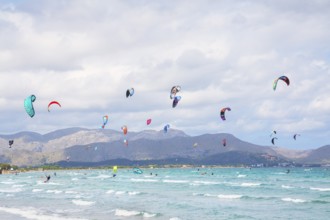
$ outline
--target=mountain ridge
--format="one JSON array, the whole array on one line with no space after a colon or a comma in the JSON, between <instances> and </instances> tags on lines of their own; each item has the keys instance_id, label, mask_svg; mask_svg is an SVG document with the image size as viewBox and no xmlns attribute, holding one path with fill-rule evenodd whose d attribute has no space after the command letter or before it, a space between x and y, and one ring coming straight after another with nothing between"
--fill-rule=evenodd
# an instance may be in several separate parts
<instances>
[{"instance_id":1,"label":"mountain ridge","mask_svg":"<svg viewBox=\"0 0 330 220\"><path fill-rule=\"evenodd\" d=\"M124 159L130 161L150 161L167 160L175 158L184 158L188 161L199 161L205 163L213 163L222 164L226 161L228 163L256 163L275 162L279 163L288 162L292 162L312 164L325 164L330 163L330 145L323 146L319 148L310 150L292 150L284 148L257 145L239 139L233 135L228 133L206 134L191 136L180 130L171 129L166 133L160 130L129 131L126 136L122 132L110 129L91 129L75 127L53 131L45 134L41 134L34 132L24 131L9 135L0 135L0 162L8 162L20 166L31 166L64 161L94 163L119 159ZM14 144L9 149L8 142L9 139L14 139ZM228 141L225 148L221 143L224 138ZM124 139L128 141L128 146L125 145ZM241 158L236 156L241 154Z\"/></svg>"}]
</instances>

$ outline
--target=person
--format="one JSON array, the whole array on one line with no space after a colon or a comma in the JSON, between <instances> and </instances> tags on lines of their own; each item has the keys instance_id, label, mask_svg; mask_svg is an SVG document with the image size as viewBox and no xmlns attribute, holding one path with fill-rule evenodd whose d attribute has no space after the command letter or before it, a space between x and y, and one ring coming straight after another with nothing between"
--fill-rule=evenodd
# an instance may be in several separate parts
<instances>
[{"instance_id":1,"label":"person","mask_svg":"<svg viewBox=\"0 0 330 220\"><path fill-rule=\"evenodd\" d=\"M45 183L49 181L51 177L50 175L47 176L46 174L46 178L48 178L44 181Z\"/></svg>"}]
</instances>

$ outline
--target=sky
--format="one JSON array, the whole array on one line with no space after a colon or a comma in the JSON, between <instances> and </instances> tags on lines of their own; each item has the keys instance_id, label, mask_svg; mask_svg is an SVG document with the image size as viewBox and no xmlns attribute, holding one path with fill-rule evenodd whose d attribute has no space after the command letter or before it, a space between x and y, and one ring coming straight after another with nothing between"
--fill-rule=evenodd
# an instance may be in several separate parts
<instances>
[{"instance_id":1,"label":"sky","mask_svg":"<svg viewBox=\"0 0 330 220\"><path fill-rule=\"evenodd\" d=\"M149 129L160 130L167 124L192 136L204 134L229 133L245 141L260 145L271 146L271 135L273 130L277 130L275 146L293 149L314 149L330 143L330 0L279 0L275 1L243 0L232 1L182 0L175 1L161 0L57 0L0 0L0 134L11 134L22 131L31 131L43 134L59 129L74 127L101 129L103 115L109 115L109 121L105 128L119 130L125 124L131 132ZM37 97L34 103L35 115L32 119L24 110L24 99L33 94ZM179 94L182 98L176 108L172 108L170 89L177 85L182 86ZM280 80L274 92L273 87L274 80L284 75L290 79L290 86ZM48 103L54 100L60 102L62 107L52 106L50 112L46 111ZM220 109L230 107L232 111L226 111L226 121L220 119ZM136 91L132 97L126 98L125 93L131 87ZM145 121L152 117L152 123L147 126ZM294 141L293 134L301 134Z\"/></svg>"}]
</instances>

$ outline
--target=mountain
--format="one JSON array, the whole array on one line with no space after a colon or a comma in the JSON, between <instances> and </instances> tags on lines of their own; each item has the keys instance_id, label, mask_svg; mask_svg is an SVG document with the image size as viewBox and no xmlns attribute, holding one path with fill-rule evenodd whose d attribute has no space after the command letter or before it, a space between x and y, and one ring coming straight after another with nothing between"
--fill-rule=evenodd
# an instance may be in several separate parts
<instances>
[{"instance_id":1,"label":"mountain","mask_svg":"<svg viewBox=\"0 0 330 220\"><path fill-rule=\"evenodd\" d=\"M129 132L126 136L121 132L109 129L66 128L42 135L34 132L22 132L10 135L0 135L0 162L9 163L20 166L32 166L52 163L67 164L85 164L89 166L92 164L104 164L116 162L120 163L133 164L153 163L160 164L170 163L209 164L233 165L244 164L249 165L261 163L271 165L294 162L313 164L320 164L329 163L330 159L330 146L325 146L316 150L302 151L297 151L281 148L275 148L257 145L243 141L230 134L221 133L217 134L207 134L196 136L190 136L179 130L171 129L166 134L162 131L148 130L137 132ZM8 141L14 139L14 144L9 149ZM222 144L222 139L226 139L227 143L226 148ZM128 141L128 147L123 143L124 138Z\"/></svg>"},{"instance_id":2,"label":"mountain","mask_svg":"<svg viewBox=\"0 0 330 220\"><path fill-rule=\"evenodd\" d=\"M321 147L310 152L307 157L299 158L298 162L308 164L330 164L330 145L326 145L326 146Z\"/></svg>"}]
</instances>

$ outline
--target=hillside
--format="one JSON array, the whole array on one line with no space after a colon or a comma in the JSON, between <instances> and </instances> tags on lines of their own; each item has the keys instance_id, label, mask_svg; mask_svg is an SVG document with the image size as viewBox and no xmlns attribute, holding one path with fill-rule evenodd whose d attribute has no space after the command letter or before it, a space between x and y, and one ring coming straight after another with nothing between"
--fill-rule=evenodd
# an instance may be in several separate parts
<instances>
[{"instance_id":1,"label":"hillside","mask_svg":"<svg viewBox=\"0 0 330 220\"><path fill-rule=\"evenodd\" d=\"M124 136L121 132L108 129L97 129L69 128L51 132L43 135L32 132L22 132L10 135L0 135L0 162L7 162L20 166L30 166L53 163L64 161L74 163L101 163L118 159L130 161L156 161L181 162L207 164L245 164L268 163L274 164L282 162L288 162L293 161L301 163L322 164L330 162L330 146L325 146L316 150L304 151L297 151L281 148L275 148L257 145L243 141L230 134L221 133L217 134L207 134L196 136L190 136L179 130L172 129L166 134L161 131L148 130L139 132L130 132ZM13 138L14 143L10 149L7 142ZM223 139L226 139L227 143L225 147L221 144ZM122 140L128 139L127 147Z\"/></svg>"}]
</instances>

